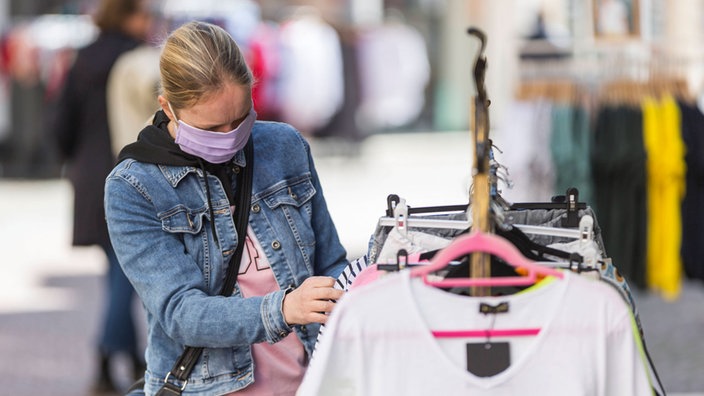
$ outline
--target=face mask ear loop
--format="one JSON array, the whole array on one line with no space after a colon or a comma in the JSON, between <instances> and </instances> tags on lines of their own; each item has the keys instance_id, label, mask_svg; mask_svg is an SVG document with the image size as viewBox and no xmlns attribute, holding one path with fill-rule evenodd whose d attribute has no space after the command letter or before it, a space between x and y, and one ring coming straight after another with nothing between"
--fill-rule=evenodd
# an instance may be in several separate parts
<instances>
[{"instance_id":1,"label":"face mask ear loop","mask_svg":"<svg viewBox=\"0 0 704 396\"><path fill-rule=\"evenodd\" d=\"M175 120L174 120L178 125L178 121L179 121L176 115L174 110L171 105L170 102L167 102L167 104Z\"/></svg>"}]
</instances>

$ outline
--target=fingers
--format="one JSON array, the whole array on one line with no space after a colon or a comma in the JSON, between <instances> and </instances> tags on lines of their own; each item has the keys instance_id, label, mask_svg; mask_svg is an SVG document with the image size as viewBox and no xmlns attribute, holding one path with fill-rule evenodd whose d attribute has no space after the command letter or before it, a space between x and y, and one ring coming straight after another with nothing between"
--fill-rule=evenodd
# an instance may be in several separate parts
<instances>
[{"instance_id":1,"label":"fingers","mask_svg":"<svg viewBox=\"0 0 704 396\"><path fill-rule=\"evenodd\" d=\"M327 322L328 316L327 314L313 312L308 315L308 323L319 323L324 324Z\"/></svg>"},{"instance_id":2,"label":"fingers","mask_svg":"<svg viewBox=\"0 0 704 396\"><path fill-rule=\"evenodd\" d=\"M335 281L333 278L327 277L317 276L308 278L303 282L299 288L309 299L322 300L326 299L335 300L341 298L344 293L342 290L338 290L333 288Z\"/></svg>"},{"instance_id":3,"label":"fingers","mask_svg":"<svg viewBox=\"0 0 704 396\"><path fill-rule=\"evenodd\" d=\"M334 302L326 302L320 301L310 305L306 308L301 311L301 318L298 324L321 323L325 323L327 320L329 312L334 308L335 304Z\"/></svg>"},{"instance_id":4,"label":"fingers","mask_svg":"<svg viewBox=\"0 0 704 396\"><path fill-rule=\"evenodd\" d=\"M342 297L344 293L343 291L330 288L314 288L312 289L303 289L302 292L304 296L308 299L313 300L336 300Z\"/></svg>"},{"instance_id":5,"label":"fingers","mask_svg":"<svg viewBox=\"0 0 704 396\"><path fill-rule=\"evenodd\" d=\"M334 285L335 279L330 277L322 276L313 276L308 278L303 282L301 286L306 285L313 287L331 287Z\"/></svg>"},{"instance_id":6,"label":"fingers","mask_svg":"<svg viewBox=\"0 0 704 396\"><path fill-rule=\"evenodd\" d=\"M321 313L328 313L332 311L335 306L335 302L327 300L312 300L307 305L306 310L310 312Z\"/></svg>"}]
</instances>

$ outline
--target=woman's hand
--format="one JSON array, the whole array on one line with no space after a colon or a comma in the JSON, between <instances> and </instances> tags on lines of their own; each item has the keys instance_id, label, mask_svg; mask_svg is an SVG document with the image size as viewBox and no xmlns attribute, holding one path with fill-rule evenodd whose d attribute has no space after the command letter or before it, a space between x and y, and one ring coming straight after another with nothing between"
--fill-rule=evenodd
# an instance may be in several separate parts
<instances>
[{"instance_id":1,"label":"woman's hand","mask_svg":"<svg viewBox=\"0 0 704 396\"><path fill-rule=\"evenodd\" d=\"M342 290L333 289L335 280L329 277L315 276L307 279L297 288L290 292L284 297L282 310L285 322L290 325L316 323L325 323L328 317L327 313L331 312L335 305L334 300L341 298L344 293Z\"/></svg>"}]
</instances>

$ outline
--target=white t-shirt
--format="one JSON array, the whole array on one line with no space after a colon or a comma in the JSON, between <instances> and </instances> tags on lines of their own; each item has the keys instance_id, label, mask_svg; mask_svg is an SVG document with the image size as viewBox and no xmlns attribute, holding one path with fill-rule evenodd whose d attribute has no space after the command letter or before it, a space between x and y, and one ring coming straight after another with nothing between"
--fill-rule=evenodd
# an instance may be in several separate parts
<instances>
[{"instance_id":1,"label":"white t-shirt","mask_svg":"<svg viewBox=\"0 0 704 396\"><path fill-rule=\"evenodd\" d=\"M500 297L468 297L449 293L424 284L420 278L410 278L408 270L385 277L362 288L351 290L339 301L328 322L326 330L297 395L373 396L378 395L578 395L600 396L653 394L639 347L641 341L634 328L631 310L618 294L607 285L566 272L563 279L549 278L518 294ZM494 376L480 378L466 370L466 343L484 342L484 338L435 338L430 330L478 330L490 328L492 315L495 329L540 328L540 334L531 336L494 338L490 341L509 341L511 350L510 367ZM479 306L481 302L493 305L507 301L509 312L493 315L479 314Z\"/></svg>"}]
</instances>

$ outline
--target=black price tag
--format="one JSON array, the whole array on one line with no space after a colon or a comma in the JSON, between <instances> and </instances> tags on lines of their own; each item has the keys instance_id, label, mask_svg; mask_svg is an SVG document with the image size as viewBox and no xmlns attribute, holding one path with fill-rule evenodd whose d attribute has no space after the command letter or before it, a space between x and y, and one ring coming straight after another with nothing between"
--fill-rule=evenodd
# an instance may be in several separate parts
<instances>
[{"instance_id":1,"label":"black price tag","mask_svg":"<svg viewBox=\"0 0 704 396\"><path fill-rule=\"evenodd\" d=\"M466 344L467 348L467 370L471 373L480 377L489 377L498 374L507 369L510 365L510 346L508 342L483 342L481 343L470 343Z\"/></svg>"}]
</instances>

